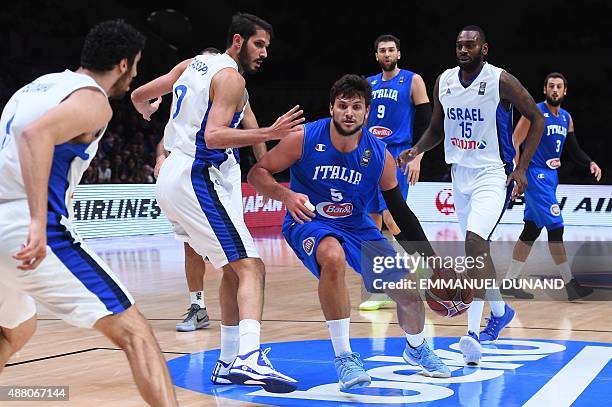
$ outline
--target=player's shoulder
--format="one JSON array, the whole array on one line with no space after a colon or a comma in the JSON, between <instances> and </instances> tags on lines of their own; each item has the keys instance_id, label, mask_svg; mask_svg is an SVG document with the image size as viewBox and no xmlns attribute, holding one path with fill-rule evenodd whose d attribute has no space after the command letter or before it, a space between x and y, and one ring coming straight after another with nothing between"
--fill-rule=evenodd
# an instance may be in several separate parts
<instances>
[{"instance_id":1,"label":"player's shoulder","mask_svg":"<svg viewBox=\"0 0 612 407\"><path fill-rule=\"evenodd\" d=\"M458 74L460 67L458 66L454 66L456 67L452 67L448 68L441 73L438 77L439 81L446 80L447 80L453 77L453 75L458 78Z\"/></svg>"},{"instance_id":2,"label":"player's shoulder","mask_svg":"<svg viewBox=\"0 0 612 407\"><path fill-rule=\"evenodd\" d=\"M366 80L372 85L376 85L381 79L382 73L378 73L378 74L367 77Z\"/></svg>"},{"instance_id":3,"label":"player's shoulder","mask_svg":"<svg viewBox=\"0 0 612 407\"><path fill-rule=\"evenodd\" d=\"M64 101L72 104L88 112L95 112L110 120L113 114L112 108L109 101L108 97L96 87L92 86L85 86L77 89L68 96Z\"/></svg>"},{"instance_id":4,"label":"player's shoulder","mask_svg":"<svg viewBox=\"0 0 612 407\"><path fill-rule=\"evenodd\" d=\"M304 138L308 138L317 137L326 130L329 131L330 121L331 123L331 118L327 117L329 118L324 118L317 120L305 123L302 125L304 130Z\"/></svg>"},{"instance_id":5,"label":"player's shoulder","mask_svg":"<svg viewBox=\"0 0 612 407\"><path fill-rule=\"evenodd\" d=\"M225 89L230 89L239 91L243 93L246 88L246 82L243 76L236 70L231 67L223 67L213 74L212 81L213 85L217 85L221 86Z\"/></svg>"},{"instance_id":6,"label":"player's shoulder","mask_svg":"<svg viewBox=\"0 0 612 407\"><path fill-rule=\"evenodd\" d=\"M493 72L500 73L505 72L509 74L509 73L505 68L494 65L486 61L483 67L483 70L488 70Z\"/></svg>"},{"instance_id":7,"label":"player's shoulder","mask_svg":"<svg viewBox=\"0 0 612 407\"><path fill-rule=\"evenodd\" d=\"M560 114L568 121L570 121L572 116L571 115L566 109L562 108L560 108Z\"/></svg>"}]
</instances>

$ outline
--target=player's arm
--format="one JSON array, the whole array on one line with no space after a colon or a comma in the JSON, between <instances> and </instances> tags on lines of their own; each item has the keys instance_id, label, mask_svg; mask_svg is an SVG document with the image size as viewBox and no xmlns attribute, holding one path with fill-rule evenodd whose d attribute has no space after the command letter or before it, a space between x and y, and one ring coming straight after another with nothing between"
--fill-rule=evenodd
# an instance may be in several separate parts
<instances>
[{"instance_id":1,"label":"player's arm","mask_svg":"<svg viewBox=\"0 0 612 407\"><path fill-rule=\"evenodd\" d=\"M251 107L251 103L248 103L241 123L243 129L258 129L259 127L256 117ZM252 148L256 161L260 161L261 159L267 151L267 147L265 142L253 144Z\"/></svg>"},{"instance_id":2,"label":"player's arm","mask_svg":"<svg viewBox=\"0 0 612 407\"><path fill-rule=\"evenodd\" d=\"M159 172L161 168L161 166L169 154L169 153L164 147L164 137L162 137L162 138L156 147L156 161L154 169L154 177L158 179Z\"/></svg>"},{"instance_id":3,"label":"player's arm","mask_svg":"<svg viewBox=\"0 0 612 407\"><path fill-rule=\"evenodd\" d=\"M420 75L414 73L411 85L411 100L414 106L413 139L418 141L428 126L431 119L432 111L424 81ZM408 182L412 185L416 184L418 182L420 174L420 164L424 154L424 153L417 155L413 161L409 163L407 168L409 172Z\"/></svg>"},{"instance_id":4,"label":"player's arm","mask_svg":"<svg viewBox=\"0 0 612 407\"><path fill-rule=\"evenodd\" d=\"M83 88L74 92L57 106L50 110L37 120L26 126L16 138L18 145L19 157L24 184L27 196L31 220L27 245L13 257L23 263L18 267L23 270L31 270L36 268L44 258L46 253L46 234L48 199L48 184L55 146L65 143L79 136L95 133L105 126L112 117L112 112L107 97L98 90L89 88Z\"/></svg>"},{"instance_id":5,"label":"player's arm","mask_svg":"<svg viewBox=\"0 0 612 407\"><path fill-rule=\"evenodd\" d=\"M525 145L523 149L523 153L514 171L508 178L508 183L514 180L517 185L513 192L513 199L519 194L523 194L527 186L526 170L537 147L540 141L545 124L545 120L543 115L531 96L518 80L513 76L504 70L500 76L500 84L499 86L500 98L507 101L514 106L530 123L525 140Z\"/></svg>"},{"instance_id":6,"label":"player's arm","mask_svg":"<svg viewBox=\"0 0 612 407\"><path fill-rule=\"evenodd\" d=\"M132 102L137 111L142 115L145 120L149 121L152 114L156 112L161 102L161 96L171 93L174 84L186 69L191 61L190 58L178 64L169 72L141 86L132 92L131 97ZM149 102L154 99L156 100L151 103Z\"/></svg>"},{"instance_id":7,"label":"player's arm","mask_svg":"<svg viewBox=\"0 0 612 407\"><path fill-rule=\"evenodd\" d=\"M410 149L401 152L398 158L398 164L402 168L420 154L428 151L438 145L444 138L444 112L438 96L439 88L439 83L440 77L438 77L434 86L433 95L434 105L430 123L418 142Z\"/></svg>"},{"instance_id":8,"label":"player's arm","mask_svg":"<svg viewBox=\"0 0 612 407\"><path fill-rule=\"evenodd\" d=\"M601 177L601 170L599 166L588 156L580 146L574 132L574 125L573 120L570 116L570 122L568 127L568 131L565 142L565 147L568 151L573 160L580 165L584 166L589 168L591 173L594 175L597 181L600 181Z\"/></svg>"},{"instance_id":9,"label":"player's arm","mask_svg":"<svg viewBox=\"0 0 612 407\"><path fill-rule=\"evenodd\" d=\"M248 182L261 194L283 202L289 212L296 222L303 224L304 221L309 221L316 215L304 204L308 201L308 196L300 193L295 192L277 182L272 175L285 170L302 158L301 157L304 135L303 126L300 126L301 131L297 131L281 140L275 147L264 155L261 160L256 163L249 172L247 178Z\"/></svg>"},{"instance_id":10,"label":"player's arm","mask_svg":"<svg viewBox=\"0 0 612 407\"><path fill-rule=\"evenodd\" d=\"M388 209L396 222L401 231L402 237L399 242L408 254L413 254L418 252L428 256L434 256L435 254L418 220L406 203L400 191L397 180L395 161L390 153L386 150L385 166L379 183L382 194Z\"/></svg>"},{"instance_id":11,"label":"player's arm","mask_svg":"<svg viewBox=\"0 0 612 407\"><path fill-rule=\"evenodd\" d=\"M212 79L211 88L213 95L213 102L209 115L204 136L208 147L216 149L247 146L275 139L281 139L297 129L295 128L304 121L303 112L297 105L283 115L279 117L273 125L269 127L252 129L235 129L230 127L231 121L237 109L241 108L245 90L244 79L236 70L228 68L220 71Z\"/></svg>"},{"instance_id":12,"label":"player's arm","mask_svg":"<svg viewBox=\"0 0 612 407\"><path fill-rule=\"evenodd\" d=\"M527 136L528 131L530 126L530 122L524 117L521 117L518 122L514 130L513 135L513 145L516 151L514 160L515 164L518 164L520 157L520 147L524 141Z\"/></svg>"}]
</instances>

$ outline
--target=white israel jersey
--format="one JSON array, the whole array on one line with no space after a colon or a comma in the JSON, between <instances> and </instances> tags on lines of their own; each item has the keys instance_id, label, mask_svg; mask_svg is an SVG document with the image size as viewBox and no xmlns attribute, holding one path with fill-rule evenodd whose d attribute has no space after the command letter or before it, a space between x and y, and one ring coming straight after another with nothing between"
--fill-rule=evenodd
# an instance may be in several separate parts
<instances>
[{"instance_id":1,"label":"white israel jersey","mask_svg":"<svg viewBox=\"0 0 612 407\"><path fill-rule=\"evenodd\" d=\"M209 112L213 102L210 98L211 81L216 74L223 69L229 68L238 70L236 62L226 53L214 55L199 55L194 58L173 86L173 100L169 120L164 131L164 148L168 151L179 150L185 154L218 167L230 157L238 162L238 149L211 149L206 146L204 135ZM230 126L236 128L243 118L248 96L245 91L245 99L241 110L235 113Z\"/></svg>"},{"instance_id":2,"label":"white israel jersey","mask_svg":"<svg viewBox=\"0 0 612 407\"><path fill-rule=\"evenodd\" d=\"M16 139L20 137L22 131L30 124L55 107L75 91L81 88L96 88L106 96L104 90L88 75L65 70L64 72L48 74L40 77L17 91L7 103L0 118L0 175L0 203L27 198L21 170ZM55 146L54 154L49 183L49 209L67 217L71 209L70 200L73 191L96 153L99 141L106 127L96 135L91 144L74 144L70 142Z\"/></svg>"},{"instance_id":3,"label":"white israel jersey","mask_svg":"<svg viewBox=\"0 0 612 407\"><path fill-rule=\"evenodd\" d=\"M445 138L444 142L446 162L470 168L479 168L495 166L511 165L514 155L514 150L512 142L512 109L506 110L501 102L499 87L500 76L504 69L485 63L480 72L471 83L463 83L460 77L460 68L456 67L445 71L440 77L438 96L444 112L444 126Z\"/></svg>"}]
</instances>

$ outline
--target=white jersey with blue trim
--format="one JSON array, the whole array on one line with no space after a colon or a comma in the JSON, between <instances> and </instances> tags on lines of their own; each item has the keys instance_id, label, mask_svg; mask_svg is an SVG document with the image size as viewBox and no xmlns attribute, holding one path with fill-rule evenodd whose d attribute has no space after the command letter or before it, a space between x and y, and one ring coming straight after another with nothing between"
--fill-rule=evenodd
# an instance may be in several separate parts
<instances>
[{"instance_id":1,"label":"white jersey with blue trim","mask_svg":"<svg viewBox=\"0 0 612 407\"><path fill-rule=\"evenodd\" d=\"M471 83L463 83L460 77L460 68L456 67L445 71L440 77L438 96L444 112L444 128L445 136L444 145L446 163L451 164L457 164L468 168L499 167L505 165L511 165L514 154L514 148L512 142L512 108L506 110L501 101L499 87L500 75L505 70L486 63Z\"/></svg>"},{"instance_id":2,"label":"white jersey with blue trim","mask_svg":"<svg viewBox=\"0 0 612 407\"><path fill-rule=\"evenodd\" d=\"M220 71L227 68L238 70L236 63L227 53L213 55L199 55L193 58L191 62L173 86L173 100L169 120L165 128L164 137L164 148L168 151L178 150L190 156L212 164L218 167L232 156L238 161L238 149L211 149L206 146L204 135L207 119L213 102L210 98L210 90L213 77ZM244 115L244 111L248 102L248 97L245 90L245 99L241 111L235 113L230 126L235 128L239 125Z\"/></svg>"},{"instance_id":3,"label":"white jersey with blue trim","mask_svg":"<svg viewBox=\"0 0 612 407\"><path fill-rule=\"evenodd\" d=\"M44 75L18 90L7 103L0 118L0 175L0 202L27 199L27 196L22 175L16 139L20 137L22 131L30 124L58 105L71 94L80 88L96 88L106 96L105 91L88 75L66 70L62 72ZM90 144L74 144L70 142L55 146L53 161L49 182L49 204L51 210L56 210L67 217L70 212L70 198L74 189L97 152L98 143L107 126L104 126Z\"/></svg>"}]
</instances>

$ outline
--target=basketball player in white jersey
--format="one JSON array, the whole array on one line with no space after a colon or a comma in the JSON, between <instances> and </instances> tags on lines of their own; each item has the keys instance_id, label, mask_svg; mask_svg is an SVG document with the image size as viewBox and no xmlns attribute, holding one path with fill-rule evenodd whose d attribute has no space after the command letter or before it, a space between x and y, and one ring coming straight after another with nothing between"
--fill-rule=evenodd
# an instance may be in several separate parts
<instances>
[{"instance_id":1,"label":"basketball player in white jersey","mask_svg":"<svg viewBox=\"0 0 612 407\"><path fill-rule=\"evenodd\" d=\"M208 327L211 322L206 308L204 294L204 279L206 268L206 264L203 257L198 254L188 243L184 241L184 261L185 273L190 296L190 304L184 319L176 325L176 330L180 332L188 332ZM191 60L191 58L175 66L171 71L139 87L132 92L131 97L134 106L142 115L145 120L150 120L151 115L156 112L161 102L161 97L172 92L172 88ZM154 177L158 178L160 168L167 157L169 153L164 147L165 140L163 136L156 149L156 164L154 170ZM246 108L244 116L241 122L241 127L245 129L253 129L259 127L256 117L249 102ZM235 185L240 185L242 180L240 164L236 163L230 170L230 184ZM231 202L237 206L237 211L242 211L242 193L241 188L233 188ZM268 151L265 143L258 143L252 146L255 157L257 161ZM217 55L221 52L212 46L201 51L201 55ZM153 96L158 95L153 103L149 103L149 96ZM176 239L183 240L179 232Z\"/></svg>"},{"instance_id":2,"label":"basketball player in white jersey","mask_svg":"<svg viewBox=\"0 0 612 407\"><path fill-rule=\"evenodd\" d=\"M527 186L526 170L540 139L544 124L544 117L529 94L516 78L507 72L484 61L489 49L483 30L476 26L467 26L460 31L456 41L456 50L459 66L445 71L437 79L434 90L434 108L430 126L414 147L401 153L399 165L404 165L419 154L428 151L444 140L446 162L452 165L453 195L455 208L461 229L465 236L466 255L475 258L484 256L486 266L482 269L472 269L467 274L472 278L494 278L494 267L490 257L489 240L504 211L512 191L512 181L517 183L516 193L522 194ZM502 301L498 290L490 291L479 290L474 293L475 298L488 299L491 306L491 315L485 328L479 333L484 301L474 301L468 311L468 333L460 339L460 347L467 364L479 364L482 352L481 343L492 343L496 341L501 330L511 322L515 314L514 310ZM514 152L512 137L512 105L532 123L527 135L524 152L516 168L512 171Z\"/></svg>"},{"instance_id":3,"label":"basketball player in white jersey","mask_svg":"<svg viewBox=\"0 0 612 407\"><path fill-rule=\"evenodd\" d=\"M76 72L68 71L41 76L15 93L5 107L0 118L1 129L0 138L0 284L0 371L12 355L21 349L34 333L36 326L36 302L41 303L56 316L76 326L96 328L126 353L139 391L147 403L157 406L175 406L176 399L165 361L150 326L136 307L131 296L109 268L78 236L72 224L72 193L96 153L99 142L112 115L108 97L123 97L135 75L145 38L131 26L121 20L99 23L87 34L81 56L81 66Z\"/></svg>"},{"instance_id":4,"label":"basketball player in white jersey","mask_svg":"<svg viewBox=\"0 0 612 407\"><path fill-rule=\"evenodd\" d=\"M166 151L171 151L160 170L156 192L158 201L167 218L175 225L175 234L190 245L201 256L206 256L215 268L224 270L220 291L221 313L221 354L211 377L213 383L258 385L271 392L288 392L296 389L296 380L275 371L264 353L260 349L260 322L262 314L265 269L244 221L241 202L233 203L233 188L241 188L240 182L232 182L231 170L237 163L237 148L284 137L300 129L295 128L304 121L298 105L282 116L270 127L258 129L236 129L243 117L248 101L242 72L256 73L266 56L272 33L270 24L252 14L234 14L228 33L226 53L212 56L199 55L182 65L182 72L173 86L173 102L168 123L164 134ZM159 97L163 93L150 93L146 99L150 100Z\"/></svg>"}]
</instances>

